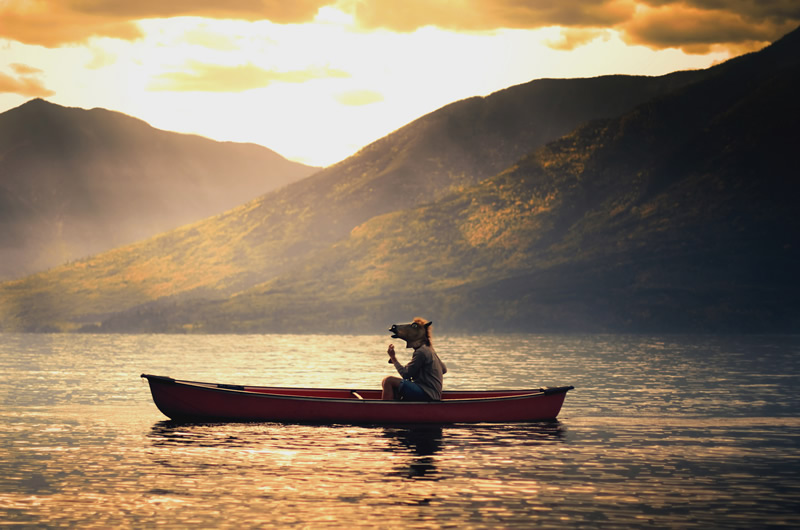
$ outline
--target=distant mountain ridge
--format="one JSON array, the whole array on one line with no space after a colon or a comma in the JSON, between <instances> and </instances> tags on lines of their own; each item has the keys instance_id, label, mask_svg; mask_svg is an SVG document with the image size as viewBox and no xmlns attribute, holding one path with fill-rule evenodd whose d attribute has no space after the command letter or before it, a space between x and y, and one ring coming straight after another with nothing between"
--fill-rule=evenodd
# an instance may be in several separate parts
<instances>
[{"instance_id":1,"label":"distant mountain ridge","mask_svg":"<svg viewBox=\"0 0 800 530\"><path fill-rule=\"evenodd\" d=\"M790 271L798 269L798 227L792 198L798 195L792 153L797 142L798 31L770 47L707 70L657 78L599 78L595 80L563 80L543 100L525 101L526 90L540 90L536 82L490 96L454 103L404 127L343 162L225 214L69 266L0 286L5 302L0 318L5 329L201 332L334 331L355 325L366 331L416 313L439 319L440 329L559 331L788 331L800 325L798 282ZM549 109L572 88L609 84L605 92L589 92L606 103L605 94L622 94L626 85L644 99L632 98L612 115L590 112L558 140L541 134L525 108ZM586 90L576 97L585 104Z\"/></svg>"},{"instance_id":2,"label":"distant mountain ridge","mask_svg":"<svg viewBox=\"0 0 800 530\"><path fill-rule=\"evenodd\" d=\"M800 44L797 31L770 48L715 69L715 75L644 104L618 118L592 122L518 162L512 168L464 192L411 211L372 220L306 267L199 312L185 320L214 329L220 322L256 325L293 315L296 322L311 311L306 304L310 293L326 293L314 298L317 314L361 314L372 326L424 307L459 330L480 329L557 331L655 331L790 332L800 329L800 218L796 213L796 199L800 194L795 152L800 135L796 125L800 110Z\"/></svg>"},{"instance_id":3,"label":"distant mountain ridge","mask_svg":"<svg viewBox=\"0 0 800 530\"><path fill-rule=\"evenodd\" d=\"M36 99L0 115L0 247L4 258L0 267L0 278L20 276L132 242L222 212L271 190L307 176L318 169L289 161L269 149L254 145L217 142L196 136L172 133L155 129L141 120L108 110L67 108Z\"/></svg>"},{"instance_id":4,"label":"distant mountain ridge","mask_svg":"<svg viewBox=\"0 0 800 530\"><path fill-rule=\"evenodd\" d=\"M200 296L219 298L279 276L350 233L354 227L380 214L410 208L475 184L513 164L520 156L590 119L612 116L654 96L662 94L706 75L705 71L675 73L657 78L618 76L572 80L538 80L482 98L477 97L454 103L419 119L367 147L346 160L213 219L157 236L153 239L6 285L7 299L5 329L69 329L83 322L97 322L116 312L163 299ZM49 301L45 307L37 303L42 296ZM106 285L98 281L97 277L109 279Z\"/></svg>"}]
</instances>

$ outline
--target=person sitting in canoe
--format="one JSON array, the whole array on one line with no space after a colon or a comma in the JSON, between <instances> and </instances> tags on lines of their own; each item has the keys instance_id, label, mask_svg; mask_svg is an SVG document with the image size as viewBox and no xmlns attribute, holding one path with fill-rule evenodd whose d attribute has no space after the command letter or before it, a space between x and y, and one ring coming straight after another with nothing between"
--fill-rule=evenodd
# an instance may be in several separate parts
<instances>
[{"instance_id":1,"label":"person sitting in canoe","mask_svg":"<svg viewBox=\"0 0 800 530\"><path fill-rule=\"evenodd\" d=\"M431 322L421 318L415 318L411 324L391 325L392 338L399 338L406 341L406 347L414 349L411 361L404 366L397 360L393 343L388 348L389 362L394 365L401 377L389 376L382 380L382 400L389 400L400 399L408 401L440 401L443 383L443 376L447 371L445 364L440 360L432 345L431 338Z\"/></svg>"}]
</instances>

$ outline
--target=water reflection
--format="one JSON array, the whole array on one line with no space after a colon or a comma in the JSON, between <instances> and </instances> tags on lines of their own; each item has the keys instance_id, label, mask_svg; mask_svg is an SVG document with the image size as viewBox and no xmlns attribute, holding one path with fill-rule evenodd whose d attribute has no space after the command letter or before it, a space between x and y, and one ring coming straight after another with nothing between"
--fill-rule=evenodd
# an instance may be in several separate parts
<instances>
[{"instance_id":1,"label":"water reflection","mask_svg":"<svg viewBox=\"0 0 800 530\"><path fill-rule=\"evenodd\" d=\"M564 441L565 433L564 428L558 421L548 422L496 425L434 425L392 426L383 428L383 436L392 442L383 450L395 453L406 453L410 458L405 462L398 463L391 474L411 479L439 480L441 474L437 468L437 456L442 452L446 458L449 449L461 453L465 448L486 446L496 448L502 447L511 448L516 452L532 446Z\"/></svg>"},{"instance_id":2,"label":"water reflection","mask_svg":"<svg viewBox=\"0 0 800 530\"><path fill-rule=\"evenodd\" d=\"M0 411L0 517L5 525L28 527L230 527L235 521L250 527L374 528L382 525L421 528L639 528L800 528L800 457L800 340L796 337L690 337L558 336L440 337L437 349L448 353L449 388L573 384L581 390L569 394L558 423L495 425L391 426L250 424L179 424L163 421L139 375L143 371L200 380L313 387L322 376L327 387L367 388L386 375L383 338L353 338L244 336L136 336L4 335L0 341L0 371L16 391L4 394ZM323 350L330 356L308 355Z\"/></svg>"},{"instance_id":3,"label":"water reflection","mask_svg":"<svg viewBox=\"0 0 800 530\"><path fill-rule=\"evenodd\" d=\"M352 426L348 425L312 425L265 423L185 423L161 421L151 427L148 437L153 448L167 451L155 453L154 462L167 467L183 466L191 469L199 464L223 468L231 466L244 455L259 455L259 460L247 459L248 466L260 465L270 469L286 466L296 466L311 455L333 462L327 468L344 463L349 470L379 476L416 480L439 480L454 473L452 464L442 471L442 462L453 464L455 456L474 451L506 451L513 455L535 450L535 446L565 442L565 428L558 421L516 424Z\"/></svg>"},{"instance_id":4,"label":"water reflection","mask_svg":"<svg viewBox=\"0 0 800 530\"><path fill-rule=\"evenodd\" d=\"M167 420L159 422L153 425L148 436L154 447L182 446L211 447L242 447L248 444L247 440L231 434L224 429L225 424L217 423L184 423Z\"/></svg>"},{"instance_id":5,"label":"water reflection","mask_svg":"<svg viewBox=\"0 0 800 530\"><path fill-rule=\"evenodd\" d=\"M383 436L390 440L390 445L384 450L395 452L409 452L411 457L409 462L403 462L394 467L392 474L412 479L423 479L436 480L436 467L434 455L442 449L443 439L443 427L439 425L422 425L410 427L387 427L383 429Z\"/></svg>"},{"instance_id":6,"label":"water reflection","mask_svg":"<svg viewBox=\"0 0 800 530\"><path fill-rule=\"evenodd\" d=\"M157 422L151 427L148 437L154 447L173 446L217 447L245 448L254 444L263 444L265 440L291 432L309 434L315 431L329 435L340 431L342 435L350 439L357 433L367 437L381 436L390 443L382 447L384 451L408 453L418 456L430 456L440 452L446 441L459 445L491 443L496 446L526 446L565 440L565 429L559 421L509 424L486 424L464 425L460 424L432 425L428 424L379 426L295 424L271 423L189 423L166 420Z\"/></svg>"}]
</instances>

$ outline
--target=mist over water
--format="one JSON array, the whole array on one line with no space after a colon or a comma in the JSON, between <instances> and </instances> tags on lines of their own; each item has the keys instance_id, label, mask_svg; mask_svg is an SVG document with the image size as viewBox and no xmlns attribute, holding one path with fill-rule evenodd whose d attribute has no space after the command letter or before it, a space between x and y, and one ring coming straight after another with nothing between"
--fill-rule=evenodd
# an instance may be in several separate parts
<instances>
[{"instance_id":1,"label":"mist over water","mask_svg":"<svg viewBox=\"0 0 800 530\"><path fill-rule=\"evenodd\" d=\"M377 388L382 377L392 374L385 352L389 337L300 335L205 336L135 335L1 335L0 339L0 418L0 516L5 523L51 526L141 526L264 527L294 525L367 528L382 524L406 527L601 527L744 528L800 525L800 418L800 336L715 337L711 336L515 335L436 337L435 348L448 366L445 387L479 389L573 385L557 423L423 426L286 425L273 423L180 425L168 421L153 405L147 385L138 377L141 372L223 383L362 388ZM399 347L401 361L410 357Z\"/></svg>"}]
</instances>

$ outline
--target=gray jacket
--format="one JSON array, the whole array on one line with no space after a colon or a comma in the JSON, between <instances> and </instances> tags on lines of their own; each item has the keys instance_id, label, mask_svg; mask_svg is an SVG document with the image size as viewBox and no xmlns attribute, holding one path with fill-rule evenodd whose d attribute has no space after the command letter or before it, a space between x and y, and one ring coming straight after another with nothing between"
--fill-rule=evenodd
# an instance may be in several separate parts
<instances>
[{"instance_id":1,"label":"gray jacket","mask_svg":"<svg viewBox=\"0 0 800 530\"><path fill-rule=\"evenodd\" d=\"M405 367L395 360L394 364L399 374L405 379L409 379L421 387L430 400L436 401L441 400L441 395L443 383L443 376L447 371L445 364L441 361L432 346L423 345L414 350L411 361Z\"/></svg>"}]
</instances>

